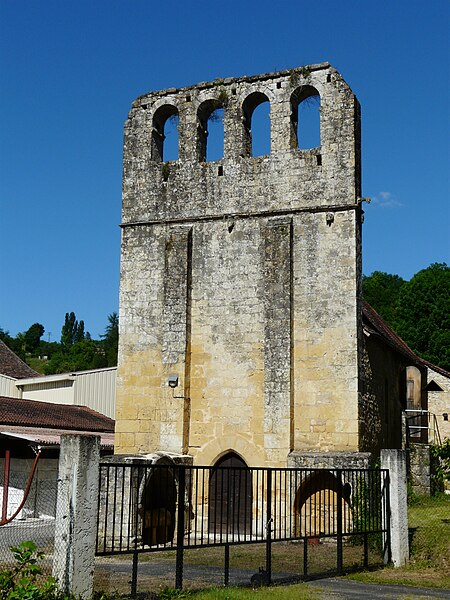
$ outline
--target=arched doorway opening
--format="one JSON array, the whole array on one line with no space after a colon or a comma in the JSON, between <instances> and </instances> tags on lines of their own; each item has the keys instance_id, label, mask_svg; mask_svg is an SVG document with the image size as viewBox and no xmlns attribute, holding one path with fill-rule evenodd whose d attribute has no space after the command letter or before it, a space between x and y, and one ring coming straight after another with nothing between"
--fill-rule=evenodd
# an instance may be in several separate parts
<instances>
[{"instance_id":1,"label":"arched doorway opening","mask_svg":"<svg viewBox=\"0 0 450 600\"><path fill-rule=\"evenodd\" d=\"M165 466L161 468L156 466L151 469L148 476L142 486L141 497L142 537L143 543L150 546L168 543L173 539L175 530L177 490L174 474L172 469Z\"/></svg>"},{"instance_id":2,"label":"arched doorway opening","mask_svg":"<svg viewBox=\"0 0 450 600\"><path fill-rule=\"evenodd\" d=\"M229 452L217 461L210 473L208 503L208 529L210 534L219 534L246 535L251 533L252 515L252 474L244 460L233 452Z\"/></svg>"},{"instance_id":3,"label":"arched doorway opening","mask_svg":"<svg viewBox=\"0 0 450 600\"><path fill-rule=\"evenodd\" d=\"M312 474L303 481L297 491L294 504L295 526L295 535L308 537L331 536L336 535L338 531L337 523L340 503L342 512L342 531L351 530L352 516L350 501L352 491L350 483L344 484L337 479L333 473L325 470L318 473Z\"/></svg>"}]
</instances>

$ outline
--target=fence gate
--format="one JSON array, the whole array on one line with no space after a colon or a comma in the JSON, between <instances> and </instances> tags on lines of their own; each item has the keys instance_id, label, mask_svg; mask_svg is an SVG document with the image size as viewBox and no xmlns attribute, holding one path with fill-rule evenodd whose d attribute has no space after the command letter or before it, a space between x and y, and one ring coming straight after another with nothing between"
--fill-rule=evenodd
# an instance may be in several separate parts
<instances>
[{"instance_id":1,"label":"fence gate","mask_svg":"<svg viewBox=\"0 0 450 600\"><path fill-rule=\"evenodd\" d=\"M362 544L364 554L363 563L366 568L369 563L369 545L375 541L390 561L389 516L389 474L387 470L306 469L286 468L249 468L236 454L228 454L213 467L160 464L101 463L96 555L101 556L133 553L133 563L131 591L135 595L139 553L176 550L176 587L181 588L183 580L183 551L187 549L224 546L224 584L229 583L229 550L231 545L264 543L266 549L265 582L271 582L272 543L282 541L303 541L303 579L308 576L308 546L312 541L330 539L336 548L335 573L343 572L343 544L358 542Z\"/></svg>"}]
</instances>

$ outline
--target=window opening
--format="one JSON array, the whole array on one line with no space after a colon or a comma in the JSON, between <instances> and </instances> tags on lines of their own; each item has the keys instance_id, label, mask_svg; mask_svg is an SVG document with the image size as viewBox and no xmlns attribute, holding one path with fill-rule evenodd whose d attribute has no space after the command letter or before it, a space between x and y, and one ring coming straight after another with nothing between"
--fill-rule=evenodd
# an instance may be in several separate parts
<instances>
[{"instance_id":1,"label":"window opening","mask_svg":"<svg viewBox=\"0 0 450 600\"><path fill-rule=\"evenodd\" d=\"M216 161L222 159L224 154L224 109L219 100L211 100L205 102L199 107L198 114L198 157L201 162L208 161L206 162Z\"/></svg>"},{"instance_id":2,"label":"window opening","mask_svg":"<svg viewBox=\"0 0 450 600\"><path fill-rule=\"evenodd\" d=\"M244 127L245 138L244 145L244 151L245 155L254 157L268 155L270 154L270 137L271 133L270 112L270 103L268 97L264 94L260 92L254 92L247 97L243 103Z\"/></svg>"},{"instance_id":3,"label":"window opening","mask_svg":"<svg viewBox=\"0 0 450 600\"><path fill-rule=\"evenodd\" d=\"M224 154L224 108L218 108L213 111L208 118L207 127L206 162L221 160Z\"/></svg>"},{"instance_id":4,"label":"window opening","mask_svg":"<svg viewBox=\"0 0 450 600\"><path fill-rule=\"evenodd\" d=\"M291 114L292 134L291 145L302 150L306 150L320 147L321 143L320 134L320 96L316 89L310 86L303 86L295 91L291 98L291 106L292 110Z\"/></svg>"},{"instance_id":5,"label":"window opening","mask_svg":"<svg viewBox=\"0 0 450 600\"><path fill-rule=\"evenodd\" d=\"M174 114L169 117L166 121L164 128L164 135L163 158L164 161L174 161L178 160L178 134L179 118L178 114Z\"/></svg>"},{"instance_id":6,"label":"window opening","mask_svg":"<svg viewBox=\"0 0 450 600\"><path fill-rule=\"evenodd\" d=\"M152 142L152 159L158 161L173 161L178 160L178 152L179 138L178 133L179 117L177 108L172 105L162 105L155 113L153 119Z\"/></svg>"}]
</instances>

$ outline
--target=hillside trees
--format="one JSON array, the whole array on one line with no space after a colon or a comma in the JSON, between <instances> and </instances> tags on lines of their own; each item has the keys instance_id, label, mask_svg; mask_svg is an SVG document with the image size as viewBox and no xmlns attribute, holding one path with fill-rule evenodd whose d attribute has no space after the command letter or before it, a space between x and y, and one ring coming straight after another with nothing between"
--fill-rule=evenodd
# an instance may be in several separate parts
<instances>
[{"instance_id":1,"label":"hillside trees","mask_svg":"<svg viewBox=\"0 0 450 600\"><path fill-rule=\"evenodd\" d=\"M59 343L46 341L41 339L45 331L44 326L39 323L34 323L27 331L19 333L14 337L0 327L0 339L35 370L44 374L62 373L114 366L117 364L118 334L118 318L117 313L111 313L108 317L108 323L100 340L92 340L90 333L86 331L83 319L78 321L74 312L65 313L65 319L61 331L61 338Z\"/></svg>"}]
</instances>

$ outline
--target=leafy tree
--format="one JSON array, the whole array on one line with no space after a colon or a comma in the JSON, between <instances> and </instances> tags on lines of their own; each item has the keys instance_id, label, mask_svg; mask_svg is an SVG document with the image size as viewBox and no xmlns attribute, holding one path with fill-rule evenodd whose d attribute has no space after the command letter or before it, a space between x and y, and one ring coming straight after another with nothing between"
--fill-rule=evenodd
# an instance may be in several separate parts
<instances>
[{"instance_id":1,"label":"leafy tree","mask_svg":"<svg viewBox=\"0 0 450 600\"><path fill-rule=\"evenodd\" d=\"M5 343L7 343L7 340L12 338L11 337L9 334L9 331L4 330L1 326L0 329L0 339Z\"/></svg>"},{"instance_id":2,"label":"leafy tree","mask_svg":"<svg viewBox=\"0 0 450 600\"><path fill-rule=\"evenodd\" d=\"M25 351L29 353L33 353L38 349L42 335L44 334L45 330L43 325L39 323L35 323L29 327L29 329L24 333L23 342L24 340Z\"/></svg>"},{"instance_id":3,"label":"leafy tree","mask_svg":"<svg viewBox=\"0 0 450 600\"><path fill-rule=\"evenodd\" d=\"M65 317L65 321L61 331L61 343L64 348L68 349L72 345L77 342L83 341L85 337L84 328L84 321L78 322L74 312L66 313Z\"/></svg>"},{"instance_id":4,"label":"leafy tree","mask_svg":"<svg viewBox=\"0 0 450 600\"><path fill-rule=\"evenodd\" d=\"M81 320L80 321L76 330L75 334L74 343L80 342L84 340L85 339L84 322L85 321Z\"/></svg>"},{"instance_id":5,"label":"leafy tree","mask_svg":"<svg viewBox=\"0 0 450 600\"><path fill-rule=\"evenodd\" d=\"M119 333L119 321L117 313L114 312L108 315L108 324L105 329L105 332L102 336L107 362L107 366L116 366L117 364L118 345Z\"/></svg>"},{"instance_id":6,"label":"leafy tree","mask_svg":"<svg viewBox=\"0 0 450 600\"><path fill-rule=\"evenodd\" d=\"M410 281L405 283L402 287L399 294L397 314L398 315L397 332L416 353L423 358L445 369L450 370L450 268L444 263L435 263L413 275Z\"/></svg>"},{"instance_id":7,"label":"leafy tree","mask_svg":"<svg viewBox=\"0 0 450 600\"><path fill-rule=\"evenodd\" d=\"M49 361L44 365L44 374L62 373L107 367L107 362L105 354L101 344L92 340L82 340L73 344L68 348L64 348L54 354Z\"/></svg>"},{"instance_id":8,"label":"leafy tree","mask_svg":"<svg viewBox=\"0 0 450 600\"><path fill-rule=\"evenodd\" d=\"M372 306L389 325L395 329L397 325L398 315L397 315L400 290L406 282L402 278L397 275L393 275L379 271L375 271L369 276L363 276L362 287L364 299Z\"/></svg>"},{"instance_id":9,"label":"leafy tree","mask_svg":"<svg viewBox=\"0 0 450 600\"><path fill-rule=\"evenodd\" d=\"M19 334L14 338L10 336L9 332L0 327L0 339L18 356L25 361L26 358L25 353L23 339L23 334Z\"/></svg>"}]
</instances>

